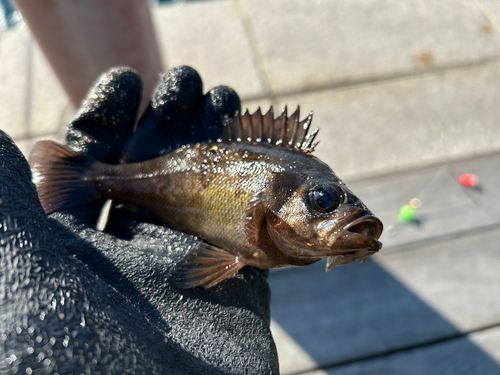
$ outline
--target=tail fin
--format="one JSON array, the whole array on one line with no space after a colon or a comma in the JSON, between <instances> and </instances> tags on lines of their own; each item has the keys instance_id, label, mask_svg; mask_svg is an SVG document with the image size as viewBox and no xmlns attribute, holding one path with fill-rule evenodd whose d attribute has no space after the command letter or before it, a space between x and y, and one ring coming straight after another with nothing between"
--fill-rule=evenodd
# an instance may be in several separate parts
<instances>
[{"instance_id":1,"label":"tail fin","mask_svg":"<svg viewBox=\"0 0 500 375\"><path fill-rule=\"evenodd\" d=\"M85 181L85 176L92 166L99 161L88 155L77 153L65 146L52 141L40 141L35 144L30 155L29 160L33 175L33 180L36 185L40 201L44 210L47 214L62 209L94 201L100 197L99 191L92 181Z\"/></svg>"}]
</instances>

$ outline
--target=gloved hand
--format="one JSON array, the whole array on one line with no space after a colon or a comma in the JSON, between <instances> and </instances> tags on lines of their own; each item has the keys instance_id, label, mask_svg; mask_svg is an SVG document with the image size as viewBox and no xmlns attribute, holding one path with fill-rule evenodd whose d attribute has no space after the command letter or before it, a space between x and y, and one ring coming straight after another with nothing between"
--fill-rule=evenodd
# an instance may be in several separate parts
<instances>
[{"instance_id":1,"label":"gloved hand","mask_svg":"<svg viewBox=\"0 0 500 375\"><path fill-rule=\"evenodd\" d=\"M103 201L54 213L47 217L41 208L27 162L9 137L0 130L0 373L35 374L124 374L278 374L278 363L276 349L269 330L270 316L269 308L270 292L266 281L267 271L246 267L229 279L210 289L177 290L169 285L168 278L172 269L198 241L195 237L147 222L139 222L125 210L112 210L106 230L102 233L94 229ZM136 154L121 156L130 160L155 156L168 151L177 142L187 141L200 134L191 130L202 124L213 124L203 137L216 137L225 115L232 116L240 107L239 97L228 87L216 87L203 96L200 76L188 66L169 70L160 81L148 109L139 122L138 131L132 135L141 97L142 84L137 74L128 68L115 68L102 75L91 91L76 117L69 126L66 144L74 150L86 152L102 161L116 163L126 142L129 150L143 149ZM171 145L160 144L149 137L151 130L159 126L174 132Z\"/></svg>"}]
</instances>

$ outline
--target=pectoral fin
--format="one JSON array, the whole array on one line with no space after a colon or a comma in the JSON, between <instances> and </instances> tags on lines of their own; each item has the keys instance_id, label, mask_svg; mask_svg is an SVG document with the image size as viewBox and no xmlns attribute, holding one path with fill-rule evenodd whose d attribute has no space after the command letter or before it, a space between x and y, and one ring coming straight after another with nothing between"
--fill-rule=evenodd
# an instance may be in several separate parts
<instances>
[{"instance_id":1,"label":"pectoral fin","mask_svg":"<svg viewBox=\"0 0 500 375\"><path fill-rule=\"evenodd\" d=\"M245 228L248 242L249 246L253 246L257 245L258 241L258 236L265 218L265 202L269 199L266 193L262 191L258 193L250 200L246 211Z\"/></svg>"},{"instance_id":2,"label":"pectoral fin","mask_svg":"<svg viewBox=\"0 0 500 375\"><path fill-rule=\"evenodd\" d=\"M209 288L217 284L235 273L245 265L238 257L224 250L205 243L201 243L189 252L186 256L175 268L171 275L170 283L175 287L182 289L187 289L202 286Z\"/></svg>"}]
</instances>

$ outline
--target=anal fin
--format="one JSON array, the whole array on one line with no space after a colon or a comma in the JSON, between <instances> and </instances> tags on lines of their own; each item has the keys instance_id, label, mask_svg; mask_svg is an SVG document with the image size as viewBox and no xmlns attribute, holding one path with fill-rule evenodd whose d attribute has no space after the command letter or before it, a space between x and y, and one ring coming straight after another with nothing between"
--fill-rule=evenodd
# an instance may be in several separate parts
<instances>
[{"instance_id":1,"label":"anal fin","mask_svg":"<svg viewBox=\"0 0 500 375\"><path fill-rule=\"evenodd\" d=\"M201 243L189 252L183 260L176 266L171 275L170 280L170 284L179 289L188 289L202 286L209 288L224 280L246 265L238 257L222 249L205 243Z\"/></svg>"}]
</instances>

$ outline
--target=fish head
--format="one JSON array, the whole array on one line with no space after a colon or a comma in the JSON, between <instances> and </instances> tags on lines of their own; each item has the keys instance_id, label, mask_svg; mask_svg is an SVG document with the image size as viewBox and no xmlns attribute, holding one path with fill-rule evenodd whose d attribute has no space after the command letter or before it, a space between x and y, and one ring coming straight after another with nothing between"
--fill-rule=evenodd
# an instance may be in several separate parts
<instances>
[{"instance_id":1,"label":"fish head","mask_svg":"<svg viewBox=\"0 0 500 375\"><path fill-rule=\"evenodd\" d=\"M298 258L320 259L327 257L327 272L337 265L349 264L357 260L363 262L369 256L380 250L382 245L378 240L383 232L383 223L333 174L327 174L326 178L322 174L301 179L289 180L287 184L283 185L281 180L276 182L283 187L273 189L273 197L267 211L267 230L271 239L280 250L288 256Z\"/></svg>"}]
</instances>

